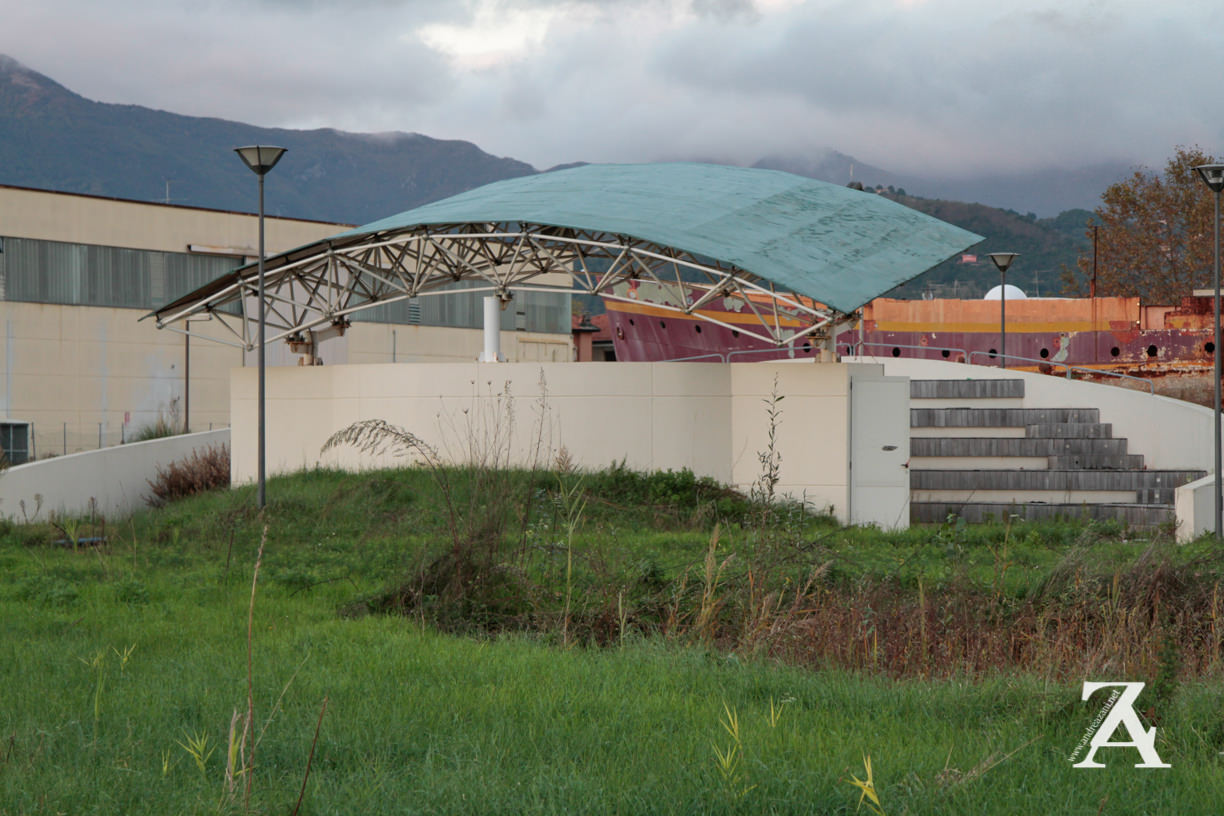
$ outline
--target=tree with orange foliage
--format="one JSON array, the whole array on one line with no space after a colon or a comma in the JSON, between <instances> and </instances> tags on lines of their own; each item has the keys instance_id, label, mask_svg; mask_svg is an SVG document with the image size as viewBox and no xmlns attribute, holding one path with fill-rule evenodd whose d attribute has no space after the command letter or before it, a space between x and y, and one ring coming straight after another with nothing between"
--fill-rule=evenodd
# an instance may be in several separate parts
<instances>
[{"instance_id":1,"label":"tree with orange foliage","mask_svg":"<svg viewBox=\"0 0 1224 816\"><path fill-rule=\"evenodd\" d=\"M1162 176L1139 168L1130 178L1111 185L1102 195L1102 204L1096 210L1093 222L1099 226L1097 237L1097 295L1141 296L1146 304L1176 304L1195 289L1211 286L1214 252L1212 221L1214 210L1213 193L1202 183L1193 167L1217 161L1197 147L1178 147L1166 165ZM1082 294L1092 277L1093 259L1091 250L1077 259L1081 278L1077 287ZM1094 233L1091 224L1086 234L1091 241Z\"/></svg>"}]
</instances>

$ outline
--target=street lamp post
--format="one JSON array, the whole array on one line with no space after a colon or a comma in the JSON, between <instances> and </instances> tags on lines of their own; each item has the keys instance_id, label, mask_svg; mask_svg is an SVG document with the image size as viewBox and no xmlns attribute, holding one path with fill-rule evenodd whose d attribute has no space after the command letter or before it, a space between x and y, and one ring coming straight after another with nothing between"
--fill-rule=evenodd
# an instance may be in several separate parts
<instances>
[{"instance_id":1,"label":"street lamp post","mask_svg":"<svg viewBox=\"0 0 1224 816\"><path fill-rule=\"evenodd\" d=\"M1001 330L1000 353L1001 367L1007 368L1006 341L1006 274L1008 269L1018 255L1014 252L995 252L988 255L1001 273L1000 297L1001 309L1000 326Z\"/></svg>"},{"instance_id":2,"label":"street lamp post","mask_svg":"<svg viewBox=\"0 0 1224 816\"><path fill-rule=\"evenodd\" d=\"M258 194L259 202L258 213L259 233L258 256L258 351L257 355L258 379L258 394L257 398L258 426L257 445L258 471L257 506L262 510L266 503L266 468L265 421L266 415L265 394L265 281L264 260L265 254L264 219L264 177L276 164L287 149L281 147L254 145L234 149L241 159L258 177Z\"/></svg>"},{"instance_id":3,"label":"street lamp post","mask_svg":"<svg viewBox=\"0 0 1224 816\"><path fill-rule=\"evenodd\" d=\"M1214 222L1214 337L1213 341L1214 377L1214 498L1213 514L1214 530L1217 541L1221 540L1222 530L1221 520L1224 515L1222 508L1223 497L1221 466L1221 310L1220 297L1221 288L1220 271L1220 195L1224 187L1224 164L1210 164L1195 167L1202 180L1215 193Z\"/></svg>"}]
</instances>

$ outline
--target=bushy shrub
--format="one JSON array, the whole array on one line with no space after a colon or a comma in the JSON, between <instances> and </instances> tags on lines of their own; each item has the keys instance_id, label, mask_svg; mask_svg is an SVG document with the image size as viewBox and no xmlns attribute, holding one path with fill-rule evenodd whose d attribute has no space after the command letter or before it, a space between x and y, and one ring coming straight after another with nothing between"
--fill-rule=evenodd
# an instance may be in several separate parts
<instances>
[{"instance_id":1,"label":"bushy shrub","mask_svg":"<svg viewBox=\"0 0 1224 816\"><path fill-rule=\"evenodd\" d=\"M153 494L146 500L151 506L160 507L173 500L230 485L230 456L228 446L222 445L208 448L202 452L198 449L185 459L172 463L166 468L158 467L156 479L148 481Z\"/></svg>"},{"instance_id":2,"label":"bushy shrub","mask_svg":"<svg viewBox=\"0 0 1224 816\"><path fill-rule=\"evenodd\" d=\"M699 504L724 496L728 491L711 478L698 477L689 469L643 472L626 467L623 462L615 463L601 471L587 475L587 491L606 500L626 505L640 504L691 509Z\"/></svg>"},{"instance_id":3,"label":"bushy shrub","mask_svg":"<svg viewBox=\"0 0 1224 816\"><path fill-rule=\"evenodd\" d=\"M622 507L646 507L679 514L700 524L715 520L742 522L750 515L753 505L747 497L709 477L698 477L689 469L643 472L630 469L622 462L614 462L610 467L586 475L586 493L601 502Z\"/></svg>"}]
</instances>

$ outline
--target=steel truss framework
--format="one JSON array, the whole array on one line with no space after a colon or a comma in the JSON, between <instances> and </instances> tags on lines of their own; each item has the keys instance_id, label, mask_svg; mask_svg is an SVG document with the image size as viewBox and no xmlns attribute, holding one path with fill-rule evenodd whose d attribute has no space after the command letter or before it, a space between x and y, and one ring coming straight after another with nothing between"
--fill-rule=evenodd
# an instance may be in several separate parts
<instances>
[{"instance_id":1,"label":"steel truss framework","mask_svg":"<svg viewBox=\"0 0 1224 816\"><path fill-rule=\"evenodd\" d=\"M524 223L460 223L417 226L398 231L336 238L270 258L265 263L267 341L299 341L309 331L346 326L351 315L366 309L407 299L456 293L455 284L466 281L478 284L458 291L495 293L504 302L542 276L556 272L572 275L573 288L531 284L531 291L584 292L619 300L631 299L613 292L614 285L637 281L657 284L668 296L654 307L689 315L780 347L813 337L824 339L841 315L805 297L775 291L771 282L730 264L620 234ZM257 267L251 264L152 313L159 327L252 350L256 342ZM741 316L751 314L756 319L730 326L703 309L715 299L742 300Z\"/></svg>"}]
</instances>

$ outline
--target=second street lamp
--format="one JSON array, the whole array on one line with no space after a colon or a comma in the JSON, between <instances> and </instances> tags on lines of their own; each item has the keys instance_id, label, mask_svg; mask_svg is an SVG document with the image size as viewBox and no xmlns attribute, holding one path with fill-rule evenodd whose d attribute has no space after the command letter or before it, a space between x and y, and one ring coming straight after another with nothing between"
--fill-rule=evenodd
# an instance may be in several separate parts
<instances>
[{"instance_id":1,"label":"second street lamp","mask_svg":"<svg viewBox=\"0 0 1224 816\"><path fill-rule=\"evenodd\" d=\"M1006 339L1006 272L1018 255L1014 252L995 252L988 255L1001 273L1000 297L1001 307L1000 327L1001 331L1000 352L1001 367L1007 368Z\"/></svg>"},{"instance_id":2,"label":"second street lamp","mask_svg":"<svg viewBox=\"0 0 1224 816\"><path fill-rule=\"evenodd\" d=\"M1214 342L1213 348L1214 400L1214 484L1213 520L1215 537L1219 541L1222 535L1222 491L1221 456L1221 334L1220 225L1220 196L1224 186L1224 165L1211 164L1194 167L1201 179L1215 193L1214 224Z\"/></svg>"},{"instance_id":3,"label":"second street lamp","mask_svg":"<svg viewBox=\"0 0 1224 816\"><path fill-rule=\"evenodd\" d=\"M258 470L257 505L262 511L266 502L266 461L265 426L266 422L265 387L265 284L264 261L265 251L264 228L264 176L274 167L286 150L280 147L255 145L235 148L242 161L258 176L258 212L259 234L258 257L258 351L257 355L258 377L258 431L257 448Z\"/></svg>"}]
</instances>

